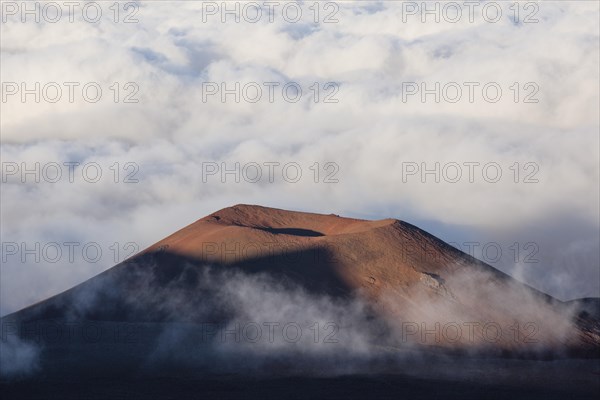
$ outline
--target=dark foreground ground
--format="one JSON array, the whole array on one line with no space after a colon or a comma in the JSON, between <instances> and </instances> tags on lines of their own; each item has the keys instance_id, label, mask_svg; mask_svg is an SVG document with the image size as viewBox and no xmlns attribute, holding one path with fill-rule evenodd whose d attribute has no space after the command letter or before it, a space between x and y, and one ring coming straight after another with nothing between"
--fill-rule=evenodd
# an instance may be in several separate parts
<instances>
[{"instance_id":1,"label":"dark foreground ground","mask_svg":"<svg viewBox=\"0 0 600 400\"><path fill-rule=\"evenodd\" d=\"M10 346L0 347L0 357L5 368L21 364L21 372L0 378L0 399L220 399L392 399L396 400L441 399L508 399L512 400L595 399L600 395L600 358L596 351L574 357L567 354L550 356L534 352L524 357L502 357L489 353L457 354L434 349L377 346L368 348L362 357L342 342L312 353L310 346L274 351L268 346L240 345L236 347L223 347L229 343L199 342L195 336L187 337L181 327L177 336L160 340L147 329L132 341L107 335L92 343L83 341L78 337L37 344L38 357L25 364L26 357L11 355Z\"/></svg>"},{"instance_id":2,"label":"dark foreground ground","mask_svg":"<svg viewBox=\"0 0 600 400\"><path fill-rule=\"evenodd\" d=\"M411 399L509 399L513 400L594 399L600 395L600 359L567 359L546 361L491 359L470 360L445 358L436 360L428 360L395 367L392 373L382 372L382 365L372 365L372 373L350 373L333 376L314 376L327 372L320 370L316 364L313 370L307 369L305 377L301 374L274 376L276 370L269 375L247 371L243 373L214 374L186 369L182 371L171 368L135 376L117 369L112 373L103 372L97 375L91 370L82 373L77 371L48 371L31 377L0 381L1 399L238 399Z\"/></svg>"},{"instance_id":3,"label":"dark foreground ground","mask_svg":"<svg viewBox=\"0 0 600 400\"><path fill-rule=\"evenodd\" d=\"M590 385L587 379L577 380L563 388L557 388L469 382L460 382L426 379L394 375L353 375L340 377L320 378L286 377L278 378L244 378L237 376L222 376L202 379L172 378L135 379L124 381L113 379L54 379L50 380L38 379L1 384L2 399L279 399L445 399L545 399L594 399L599 394L598 385Z\"/></svg>"}]
</instances>

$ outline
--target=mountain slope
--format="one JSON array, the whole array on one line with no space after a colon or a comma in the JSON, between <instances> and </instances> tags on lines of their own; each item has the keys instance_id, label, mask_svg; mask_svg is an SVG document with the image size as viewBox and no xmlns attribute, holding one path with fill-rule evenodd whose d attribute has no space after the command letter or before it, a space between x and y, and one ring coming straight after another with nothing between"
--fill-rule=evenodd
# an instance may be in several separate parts
<instances>
[{"instance_id":1,"label":"mountain slope","mask_svg":"<svg viewBox=\"0 0 600 400\"><path fill-rule=\"evenodd\" d=\"M230 304L233 293L221 290L241 274L243 282L261 283L261 303L274 291L304 294L333 303L359 301L366 306L365 318L377 321L378 340L388 346L411 345L466 349L494 348L502 351L531 352L580 349L597 349L600 342L596 323L587 321L585 330L575 323L577 317L575 308L520 283L490 266L475 259L411 224L393 219L371 221L245 205L237 205L216 212L193 223L111 269L65 292L2 319L24 323L39 320L78 321L114 321L132 323L229 323L240 316L239 306ZM251 314L267 320L271 317L253 310Z\"/></svg>"}]
</instances>

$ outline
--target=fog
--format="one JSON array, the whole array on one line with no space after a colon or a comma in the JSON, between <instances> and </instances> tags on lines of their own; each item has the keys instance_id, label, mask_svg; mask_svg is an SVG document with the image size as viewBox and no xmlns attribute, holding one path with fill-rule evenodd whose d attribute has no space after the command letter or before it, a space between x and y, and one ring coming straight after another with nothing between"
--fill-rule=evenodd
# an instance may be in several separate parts
<instances>
[{"instance_id":1,"label":"fog","mask_svg":"<svg viewBox=\"0 0 600 400\"><path fill-rule=\"evenodd\" d=\"M162 373L166 370L202 373L273 373L301 375L337 375L347 373L366 373L373 369L390 367L403 371L410 365L425 367L429 359L448 360L453 352L477 358L515 356L536 359L568 356L570 347L580 345L580 331L575 323L576 309L552 302L516 281L504 281L497 272L458 270L445 278L424 273L411 299L400 298L393 292L384 292L376 303L359 290L343 296L316 292L292 279L265 273L254 273L186 263L173 275L161 276L171 270L145 262L134 262L128 266L129 275L105 274L83 285L58 302L65 310L65 319L57 325L92 324L100 337L70 335L56 343L41 335L31 338L25 334L33 329L20 326L22 336L15 326L3 319L2 377L10 378L33 375L54 362L60 364L63 350L83 361L101 345L103 356L115 363L130 363L131 370L141 373ZM88 315L124 315L125 320L88 320ZM115 342L113 337L106 333L126 329L126 340Z\"/></svg>"}]
</instances>

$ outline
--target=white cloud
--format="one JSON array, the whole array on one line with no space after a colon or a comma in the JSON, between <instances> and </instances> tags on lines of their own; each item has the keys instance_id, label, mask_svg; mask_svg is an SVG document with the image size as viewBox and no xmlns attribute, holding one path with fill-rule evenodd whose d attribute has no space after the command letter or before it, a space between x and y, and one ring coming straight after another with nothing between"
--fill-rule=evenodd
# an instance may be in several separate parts
<instances>
[{"instance_id":1,"label":"white cloud","mask_svg":"<svg viewBox=\"0 0 600 400\"><path fill-rule=\"evenodd\" d=\"M402 2L341 2L335 16L340 22L315 24L307 2L301 22L292 25L277 13L272 24L265 17L257 23L221 23L218 14L203 22L201 2L143 2L133 24L112 23L109 9L100 24L62 20L58 23L22 23L13 17L2 25L2 82L79 82L96 82L104 89L101 101L91 104L81 100L78 90L76 102L34 103L31 94L23 105L15 95L2 104L2 162L98 162L107 177L114 162L138 164L139 184L117 184L105 179L95 184L79 181L74 183L2 184L2 242L77 240L81 242L137 242L142 248L200 217L222 207L241 202L379 218L391 216L411 221L429 220L451 225L465 225L493 236L499 227L517 233L526 230L530 241L557 243L548 239L547 226L569 226L562 245L582 244L583 259L574 270L597 272L598 242L588 236L598 228L599 137L599 70L598 3L539 2L538 24L514 24L505 5L503 18L493 25L477 15L473 24L465 16L457 23L420 23L417 16L403 16ZM81 268L16 263L2 266L2 314L61 291L112 265L108 262ZM217 178L202 183L202 162L297 162L303 167L303 179L294 185L277 178L273 184L223 183ZM503 179L494 185L477 176L475 183L421 183L418 178L403 182L402 163L496 162L502 167ZM474 104L466 101L466 92L459 103L420 101L418 95L402 102L403 82L450 83L496 82L503 88L502 100L493 104L483 101L479 90ZM274 103L263 101L235 103L231 94L223 104L216 95L203 103L203 81L220 83L279 82ZM566 296L600 293L600 287L584 272L572 272L557 264L549 270L524 277L533 285L552 280L545 275L570 276L566 281L547 285L547 290ZM330 161L339 164L338 184L314 184L309 166ZM537 163L539 184L513 183L513 163ZM338 104L314 103L310 86L319 82L321 99L329 92L322 87L327 82L339 83ZM119 81L120 101L128 93L123 84L136 82L138 104L115 103L110 85ZM298 103L284 102L279 89L287 82L298 82L305 94ZM538 84L537 103L523 103L528 81ZM513 102L512 83L519 82L519 102ZM321 19L334 9L321 9ZM531 10L521 10L521 19Z\"/></svg>"}]
</instances>

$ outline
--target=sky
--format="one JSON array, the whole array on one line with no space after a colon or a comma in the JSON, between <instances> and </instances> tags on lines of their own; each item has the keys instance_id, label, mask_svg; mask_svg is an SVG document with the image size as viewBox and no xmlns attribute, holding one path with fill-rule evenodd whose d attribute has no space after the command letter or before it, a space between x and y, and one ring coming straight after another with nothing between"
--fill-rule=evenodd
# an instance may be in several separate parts
<instances>
[{"instance_id":1,"label":"sky","mask_svg":"<svg viewBox=\"0 0 600 400\"><path fill-rule=\"evenodd\" d=\"M93 2L2 2L1 45L1 156L2 160L0 316L70 288L209 213L240 203L372 219L397 218L414 224L528 284L561 299L600 296L600 233L599 198L600 61L599 3L586 1L460 2L343 1L335 2L205 2L197 1Z\"/></svg>"}]
</instances>

